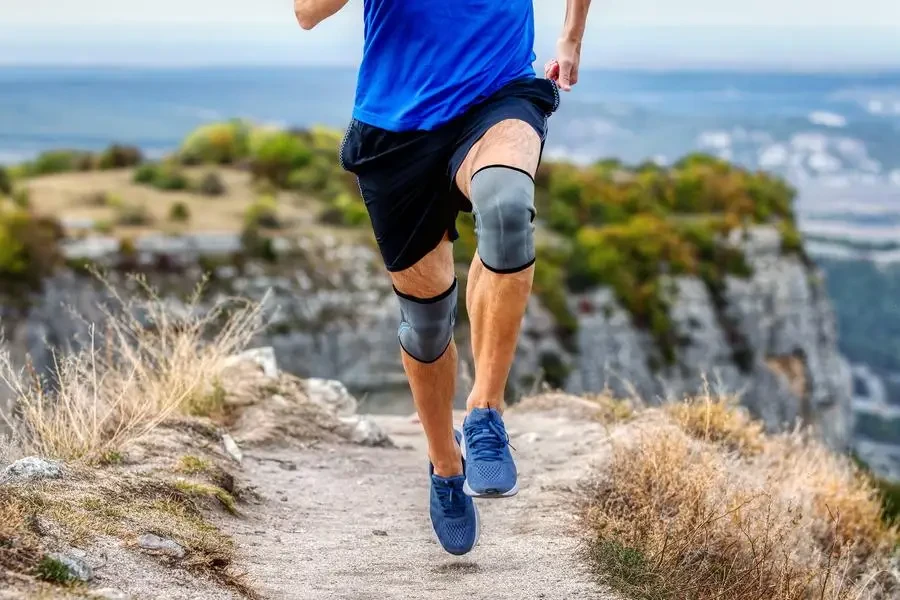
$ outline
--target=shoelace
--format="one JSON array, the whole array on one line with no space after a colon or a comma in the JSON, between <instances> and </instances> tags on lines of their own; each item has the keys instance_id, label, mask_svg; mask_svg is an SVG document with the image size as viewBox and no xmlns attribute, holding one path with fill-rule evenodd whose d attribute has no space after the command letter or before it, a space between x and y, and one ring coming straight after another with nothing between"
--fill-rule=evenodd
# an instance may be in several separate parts
<instances>
[{"instance_id":1,"label":"shoelace","mask_svg":"<svg viewBox=\"0 0 900 600\"><path fill-rule=\"evenodd\" d=\"M507 446L511 447L508 435L495 416L491 415L485 420L467 426L465 436L468 456L470 460L489 462L500 462L504 456L504 451Z\"/></svg>"},{"instance_id":2,"label":"shoelace","mask_svg":"<svg viewBox=\"0 0 900 600\"><path fill-rule=\"evenodd\" d=\"M445 516L449 518L459 518L465 516L466 505L465 501L466 497L462 490L450 484L443 483L437 484L437 482L434 486L435 491Z\"/></svg>"}]
</instances>

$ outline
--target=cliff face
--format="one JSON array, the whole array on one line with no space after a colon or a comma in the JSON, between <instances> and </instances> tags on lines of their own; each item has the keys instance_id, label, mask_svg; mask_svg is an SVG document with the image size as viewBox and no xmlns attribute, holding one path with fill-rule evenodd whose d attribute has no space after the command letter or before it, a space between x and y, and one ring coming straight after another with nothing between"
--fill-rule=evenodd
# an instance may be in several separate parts
<instances>
[{"instance_id":1,"label":"cliff face","mask_svg":"<svg viewBox=\"0 0 900 600\"><path fill-rule=\"evenodd\" d=\"M553 317L533 298L527 314L517 359L511 374L511 398L533 390L543 381L552 381L576 393L610 389L619 394L635 393L649 401L694 393L708 385L711 390L741 394L742 402L774 429L792 425L799 418L813 425L833 447L847 447L851 430L851 379L849 367L837 351L834 318L818 274L799 259L782 255L777 231L764 228L754 229L740 241L754 274L748 279L728 279L724 291L714 299L699 279L681 278L672 281L677 289L669 317L680 340L676 363L666 366L649 334L636 326L605 287L571 297L570 307L579 325L573 339L559 339ZM235 294L266 302L271 325L260 344L273 346L284 369L297 375L341 379L361 398L365 408L403 413L411 409L396 340L398 305L372 249L325 240L303 242L279 268L250 265L238 273L233 267L220 267L209 294ZM109 296L93 280L69 273L50 280L25 317L6 317L7 335L21 352L30 352L37 367L49 366L52 350L86 329L63 305L93 317ZM184 282L199 279L199 267L186 265L181 273L154 276L151 280L173 303L188 290ZM458 402L464 401L471 371L465 325L457 331L462 375Z\"/></svg>"},{"instance_id":2,"label":"cliff face","mask_svg":"<svg viewBox=\"0 0 900 600\"><path fill-rule=\"evenodd\" d=\"M676 280L677 291L670 316L681 343L675 365L653 369L660 360L648 333L636 329L607 289L600 289L573 299L573 308L579 311L578 350L567 386L574 390L595 391L608 387L621 395L633 390L645 398L675 398L704 389L741 394L742 402L774 429L790 426L799 418L815 427L833 447L848 447L851 433L851 377L848 364L837 351L835 321L819 274L797 258L784 256L780 250L781 239L774 230L762 228L752 230L741 243L754 274L748 279L729 278L721 299L713 299L701 281L690 277Z\"/></svg>"}]
</instances>

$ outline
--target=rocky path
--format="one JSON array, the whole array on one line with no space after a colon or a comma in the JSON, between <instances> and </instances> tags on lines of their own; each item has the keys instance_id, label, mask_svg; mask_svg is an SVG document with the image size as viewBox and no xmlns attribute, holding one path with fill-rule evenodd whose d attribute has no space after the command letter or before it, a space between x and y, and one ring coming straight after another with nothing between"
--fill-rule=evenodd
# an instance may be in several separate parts
<instances>
[{"instance_id":1,"label":"rocky path","mask_svg":"<svg viewBox=\"0 0 900 600\"><path fill-rule=\"evenodd\" d=\"M425 441L418 425L409 418L383 417L376 419L398 445L396 449L369 448L346 445L325 445L301 451L248 452L241 477L260 494L262 501L242 518L222 523L236 538L243 564L254 587L267 598L306 600L433 599L550 600L613 599L598 590L578 561L578 539L573 530L572 488L606 439L606 432L600 424L555 416L544 412L510 413L507 418L521 474L522 492L513 499L479 501L483 529L478 547L468 556L456 557L442 552L433 535L427 511L428 485Z\"/></svg>"}]
</instances>

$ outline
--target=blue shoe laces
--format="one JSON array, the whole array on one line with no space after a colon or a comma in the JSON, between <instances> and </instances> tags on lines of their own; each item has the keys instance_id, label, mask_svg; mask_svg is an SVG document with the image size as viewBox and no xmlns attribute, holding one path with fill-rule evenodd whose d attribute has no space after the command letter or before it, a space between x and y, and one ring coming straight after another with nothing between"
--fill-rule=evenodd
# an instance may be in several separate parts
<instances>
[{"instance_id":1,"label":"blue shoe laces","mask_svg":"<svg viewBox=\"0 0 900 600\"><path fill-rule=\"evenodd\" d=\"M448 482L440 481L434 481L434 489L445 517L454 519L464 517L466 512L466 503L467 497L461 489Z\"/></svg>"},{"instance_id":2,"label":"blue shoe laces","mask_svg":"<svg viewBox=\"0 0 900 600\"><path fill-rule=\"evenodd\" d=\"M507 446L511 447L509 436L496 414L491 412L486 419L465 426L465 440L467 448L467 459L482 462L501 462L504 458L504 451Z\"/></svg>"}]
</instances>

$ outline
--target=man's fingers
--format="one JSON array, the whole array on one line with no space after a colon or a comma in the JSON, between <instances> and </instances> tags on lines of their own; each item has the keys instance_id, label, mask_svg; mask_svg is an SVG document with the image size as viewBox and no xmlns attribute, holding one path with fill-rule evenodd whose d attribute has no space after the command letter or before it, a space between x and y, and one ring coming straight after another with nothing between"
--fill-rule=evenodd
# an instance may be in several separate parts
<instances>
[{"instance_id":1,"label":"man's fingers","mask_svg":"<svg viewBox=\"0 0 900 600\"><path fill-rule=\"evenodd\" d=\"M547 79L556 80L559 74L559 66L558 62L554 58L545 64L545 76Z\"/></svg>"},{"instance_id":2,"label":"man's fingers","mask_svg":"<svg viewBox=\"0 0 900 600\"><path fill-rule=\"evenodd\" d=\"M570 91L572 83L573 64L569 61L558 64L558 83L561 90Z\"/></svg>"}]
</instances>

